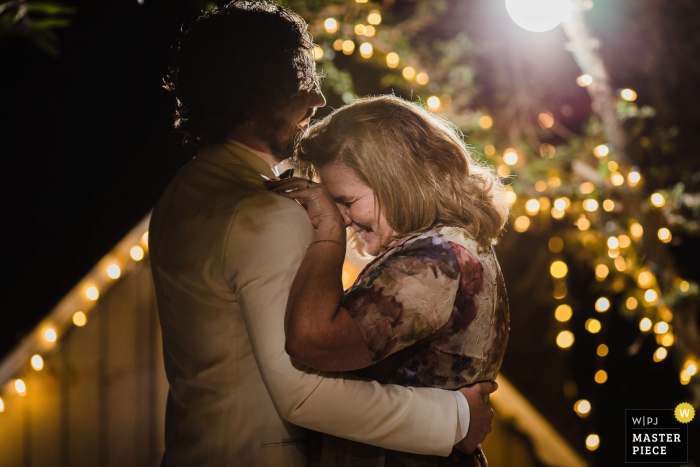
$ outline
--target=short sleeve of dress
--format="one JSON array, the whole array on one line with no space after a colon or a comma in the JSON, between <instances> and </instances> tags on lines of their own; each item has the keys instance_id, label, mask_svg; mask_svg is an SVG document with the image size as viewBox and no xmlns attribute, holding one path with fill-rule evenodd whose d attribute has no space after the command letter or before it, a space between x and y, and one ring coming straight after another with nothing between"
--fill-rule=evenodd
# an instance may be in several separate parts
<instances>
[{"instance_id":1,"label":"short sleeve of dress","mask_svg":"<svg viewBox=\"0 0 700 467\"><path fill-rule=\"evenodd\" d=\"M433 336L447 324L452 314L461 274L457 259L449 244L440 238L433 236L424 236L408 240L379 257L369 264L357 281L343 296L342 306L349 311L359 326L375 362L417 342Z\"/></svg>"}]
</instances>

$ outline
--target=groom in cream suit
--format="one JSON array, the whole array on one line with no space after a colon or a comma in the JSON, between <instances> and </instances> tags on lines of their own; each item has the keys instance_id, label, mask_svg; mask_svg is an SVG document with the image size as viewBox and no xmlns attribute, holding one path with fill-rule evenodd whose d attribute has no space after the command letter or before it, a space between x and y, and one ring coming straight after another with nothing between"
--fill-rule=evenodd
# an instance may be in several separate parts
<instances>
[{"instance_id":1,"label":"groom in cream suit","mask_svg":"<svg viewBox=\"0 0 700 467\"><path fill-rule=\"evenodd\" d=\"M163 339L165 365L170 388L166 412L166 448L164 466L308 466L307 428L386 448L424 454L447 456L456 443L460 449L473 450L487 435L493 414L482 396L496 388L488 382L458 392L384 385L349 375L316 371L297 364L285 353L284 314L291 283L314 233L305 211L297 202L267 192L262 180L277 176L279 162L291 156L294 140L325 100L319 91L310 38L303 20L291 11L271 3L239 1L201 16L180 38L167 87L178 98L177 125L191 141L202 146L196 157L178 172L155 207L150 224L150 251Z\"/></svg>"}]
</instances>

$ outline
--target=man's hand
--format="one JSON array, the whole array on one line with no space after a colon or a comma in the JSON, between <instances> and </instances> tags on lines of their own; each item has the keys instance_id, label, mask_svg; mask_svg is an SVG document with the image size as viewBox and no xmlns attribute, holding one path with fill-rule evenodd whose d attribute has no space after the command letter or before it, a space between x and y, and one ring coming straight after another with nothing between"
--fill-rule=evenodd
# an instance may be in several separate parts
<instances>
[{"instance_id":1,"label":"man's hand","mask_svg":"<svg viewBox=\"0 0 700 467\"><path fill-rule=\"evenodd\" d=\"M488 433L492 431L491 423L494 413L488 404L488 400L489 394L495 391L498 387L497 383L493 382L481 382L459 390L466 398L469 405L470 413L470 421L467 436L454 447L468 454L473 453L479 444L484 441Z\"/></svg>"}]
</instances>

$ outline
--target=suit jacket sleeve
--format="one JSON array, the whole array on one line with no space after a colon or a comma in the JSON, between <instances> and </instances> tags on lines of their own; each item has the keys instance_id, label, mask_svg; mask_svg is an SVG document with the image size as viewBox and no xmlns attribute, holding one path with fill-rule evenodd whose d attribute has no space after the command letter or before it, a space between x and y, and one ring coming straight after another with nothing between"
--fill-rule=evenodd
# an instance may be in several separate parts
<instances>
[{"instance_id":1,"label":"suit jacket sleeve","mask_svg":"<svg viewBox=\"0 0 700 467\"><path fill-rule=\"evenodd\" d=\"M393 385L384 385L347 374L322 372L305 367L291 359L285 352L284 317L288 295L294 277L314 233L305 210L292 200L266 193L248 198L241 202L231 220L223 261L223 272L228 283L237 298L260 372L280 416L292 423L321 432L384 448L427 455L448 456L452 450L458 421L457 403L452 391L427 388L409 388Z\"/></svg>"}]
</instances>

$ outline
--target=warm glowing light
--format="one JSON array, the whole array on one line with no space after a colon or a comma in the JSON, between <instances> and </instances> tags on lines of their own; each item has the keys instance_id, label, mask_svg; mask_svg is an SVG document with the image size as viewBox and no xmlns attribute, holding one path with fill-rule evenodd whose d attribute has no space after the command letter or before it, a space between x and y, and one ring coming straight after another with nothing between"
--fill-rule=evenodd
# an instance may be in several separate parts
<instances>
[{"instance_id":1,"label":"warm glowing light","mask_svg":"<svg viewBox=\"0 0 700 467\"><path fill-rule=\"evenodd\" d=\"M369 25L365 27L365 36L371 37L375 35L376 31L376 29L374 26L370 25Z\"/></svg>"},{"instance_id":2,"label":"warm glowing light","mask_svg":"<svg viewBox=\"0 0 700 467\"><path fill-rule=\"evenodd\" d=\"M633 223L630 227L630 234L635 238L641 238L643 234L643 230L642 226L638 223Z\"/></svg>"},{"instance_id":3,"label":"warm glowing light","mask_svg":"<svg viewBox=\"0 0 700 467\"><path fill-rule=\"evenodd\" d=\"M565 262L559 261L554 261L550 267L550 272L553 277L558 278L562 278L566 276L568 272L568 268Z\"/></svg>"},{"instance_id":4,"label":"warm glowing light","mask_svg":"<svg viewBox=\"0 0 700 467\"><path fill-rule=\"evenodd\" d=\"M531 199L526 202L525 208L527 213L531 215L535 215L539 212L540 208L540 204L538 200L536 199Z\"/></svg>"},{"instance_id":5,"label":"warm glowing light","mask_svg":"<svg viewBox=\"0 0 700 467\"><path fill-rule=\"evenodd\" d=\"M638 274L637 278L637 282L640 288L647 288L651 286L653 279L653 278L652 274L648 271L642 271Z\"/></svg>"},{"instance_id":6,"label":"warm glowing light","mask_svg":"<svg viewBox=\"0 0 700 467\"><path fill-rule=\"evenodd\" d=\"M506 199L508 203L513 204L514 204L517 199L517 195L514 192L510 191L506 193ZM500 172L499 170L499 174L501 174Z\"/></svg>"},{"instance_id":7,"label":"warm glowing light","mask_svg":"<svg viewBox=\"0 0 700 467\"><path fill-rule=\"evenodd\" d=\"M555 28L571 14L571 4L565 0L506 0L506 9L511 18L517 25L526 30L533 32L544 32Z\"/></svg>"},{"instance_id":8,"label":"warm glowing light","mask_svg":"<svg viewBox=\"0 0 700 467\"><path fill-rule=\"evenodd\" d=\"M563 198L556 198L554 202L554 208L561 211L565 210L567 208L567 204L565 199Z\"/></svg>"},{"instance_id":9,"label":"warm glowing light","mask_svg":"<svg viewBox=\"0 0 700 467\"><path fill-rule=\"evenodd\" d=\"M440 106L440 99L436 96L432 96L427 99L427 104L430 109L435 110L439 108Z\"/></svg>"},{"instance_id":10,"label":"warm glowing light","mask_svg":"<svg viewBox=\"0 0 700 467\"><path fill-rule=\"evenodd\" d=\"M671 241L672 239L672 235L668 228L662 228L658 230L658 237L663 243L667 243Z\"/></svg>"},{"instance_id":11,"label":"warm glowing light","mask_svg":"<svg viewBox=\"0 0 700 467\"><path fill-rule=\"evenodd\" d=\"M598 435L594 434L590 434L586 439L586 446L590 451L594 451L598 448L600 443L600 439Z\"/></svg>"},{"instance_id":12,"label":"warm glowing light","mask_svg":"<svg viewBox=\"0 0 700 467\"><path fill-rule=\"evenodd\" d=\"M616 269L621 272L625 271L627 269L627 265L625 259L620 256L619 256L614 259L614 264Z\"/></svg>"},{"instance_id":13,"label":"warm glowing light","mask_svg":"<svg viewBox=\"0 0 700 467\"><path fill-rule=\"evenodd\" d=\"M414 68L413 68L409 66L403 69L402 74L404 78L408 80L412 80L415 76L416 73Z\"/></svg>"},{"instance_id":14,"label":"warm glowing light","mask_svg":"<svg viewBox=\"0 0 700 467\"><path fill-rule=\"evenodd\" d=\"M313 55L315 60L318 61L322 59L324 55L323 49L319 46L315 46L313 50ZM143 236L147 238L147 233ZM147 243L147 241L143 243Z\"/></svg>"},{"instance_id":15,"label":"warm glowing light","mask_svg":"<svg viewBox=\"0 0 700 467\"><path fill-rule=\"evenodd\" d=\"M630 310L633 310L637 308L638 304L638 300L634 297L628 297L625 303L626 307Z\"/></svg>"},{"instance_id":16,"label":"warm glowing light","mask_svg":"<svg viewBox=\"0 0 700 467\"><path fill-rule=\"evenodd\" d=\"M373 54L373 48L371 44L367 42L360 44L360 53L363 58L370 58Z\"/></svg>"},{"instance_id":17,"label":"warm glowing light","mask_svg":"<svg viewBox=\"0 0 700 467\"><path fill-rule=\"evenodd\" d=\"M45 331L44 335L45 339L49 342L55 342L57 338L57 335L55 330L51 328L50 328Z\"/></svg>"},{"instance_id":18,"label":"warm glowing light","mask_svg":"<svg viewBox=\"0 0 700 467\"><path fill-rule=\"evenodd\" d=\"M652 304L657 300L658 296L657 292L653 289L649 289L644 293L644 298L646 302Z\"/></svg>"},{"instance_id":19,"label":"warm glowing light","mask_svg":"<svg viewBox=\"0 0 700 467\"><path fill-rule=\"evenodd\" d=\"M612 184L616 186L620 186L624 184L624 177L621 173L617 172L613 172L611 175L611 180Z\"/></svg>"},{"instance_id":20,"label":"warm glowing light","mask_svg":"<svg viewBox=\"0 0 700 467\"><path fill-rule=\"evenodd\" d=\"M500 165L497 170L498 175L502 177L506 177L510 176L511 172L509 167L506 165ZM515 202L514 196L512 201L509 200L511 204ZM507 196L506 194L507 198L508 199L508 194ZM513 195L515 196L514 192Z\"/></svg>"},{"instance_id":21,"label":"warm glowing light","mask_svg":"<svg viewBox=\"0 0 700 467\"><path fill-rule=\"evenodd\" d=\"M147 230L142 236L142 240L145 245L148 245L149 233ZM321 48L320 53L321 51L321 57L323 56L323 52ZM320 50L320 47L316 47L319 48ZM321 58L316 58L319 59Z\"/></svg>"},{"instance_id":22,"label":"warm glowing light","mask_svg":"<svg viewBox=\"0 0 700 467\"><path fill-rule=\"evenodd\" d=\"M144 257L144 253L143 249L139 246L133 246L130 250L130 255L133 260L138 261L142 260Z\"/></svg>"},{"instance_id":23,"label":"warm glowing light","mask_svg":"<svg viewBox=\"0 0 700 467\"><path fill-rule=\"evenodd\" d=\"M26 386L24 382L20 379L16 379L14 385L15 389L20 396L25 396L26 394Z\"/></svg>"},{"instance_id":24,"label":"warm glowing light","mask_svg":"<svg viewBox=\"0 0 700 467\"><path fill-rule=\"evenodd\" d=\"M595 147L593 151L594 155L597 157L601 158L606 156L610 153L609 148L607 145L600 145L596 147Z\"/></svg>"},{"instance_id":25,"label":"warm glowing light","mask_svg":"<svg viewBox=\"0 0 700 467\"><path fill-rule=\"evenodd\" d=\"M503 157L504 161L505 164L509 165L513 165L517 163L518 159L518 155L516 151L512 149L508 149L505 153Z\"/></svg>"},{"instance_id":26,"label":"warm glowing light","mask_svg":"<svg viewBox=\"0 0 700 467\"><path fill-rule=\"evenodd\" d=\"M591 225L590 221L584 216L586 215L581 215L577 221L576 220L576 224L579 229L579 230L584 231L589 229Z\"/></svg>"},{"instance_id":27,"label":"warm glowing light","mask_svg":"<svg viewBox=\"0 0 700 467\"><path fill-rule=\"evenodd\" d=\"M1 397L0 400L0 413L3 412L4 412L4 403Z\"/></svg>"},{"instance_id":28,"label":"warm glowing light","mask_svg":"<svg viewBox=\"0 0 700 467\"><path fill-rule=\"evenodd\" d=\"M108 276L111 278L115 279L119 278L121 273L120 268L115 264L113 264L108 267L107 272Z\"/></svg>"},{"instance_id":29,"label":"warm glowing light","mask_svg":"<svg viewBox=\"0 0 700 467\"><path fill-rule=\"evenodd\" d=\"M382 20L380 12L377 10L372 10L368 16L367 18L367 22L372 25L376 25L380 24Z\"/></svg>"},{"instance_id":30,"label":"warm glowing light","mask_svg":"<svg viewBox=\"0 0 700 467\"><path fill-rule=\"evenodd\" d=\"M595 306L596 311L600 312L604 312L608 310L610 307L610 301L605 297L601 297L596 301Z\"/></svg>"},{"instance_id":31,"label":"warm glowing light","mask_svg":"<svg viewBox=\"0 0 700 467\"><path fill-rule=\"evenodd\" d=\"M548 112L544 112L539 114L538 118L538 122L541 127L547 129L551 128L554 124L554 119L552 114Z\"/></svg>"},{"instance_id":32,"label":"warm glowing light","mask_svg":"<svg viewBox=\"0 0 700 467\"><path fill-rule=\"evenodd\" d=\"M595 185L591 182L583 182L579 187L579 192L583 194L589 194L593 192L595 188Z\"/></svg>"},{"instance_id":33,"label":"warm glowing light","mask_svg":"<svg viewBox=\"0 0 700 467\"><path fill-rule=\"evenodd\" d=\"M555 311L555 317L558 321L562 322L566 322L571 318L572 314L572 308L566 304L562 304L557 307Z\"/></svg>"},{"instance_id":34,"label":"warm glowing light","mask_svg":"<svg viewBox=\"0 0 700 467\"><path fill-rule=\"evenodd\" d=\"M654 332L657 334L665 334L669 329L669 325L665 321L661 321L655 324L654 327Z\"/></svg>"},{"instance_id":35,"label":"warm glowing light","mask_svg":"<svg viewBox=\"0 0 700 467\"><path fill-rule=\"evenodd\" d=\"M639 183L641 179L641 175L637 172L633 171L628 174L628 182L630 186L635 186Z\"/></svg>"},{"instance_id":36,"label":"warm glowing light","mask_svg":"<svg viewBox=\"0 0 700 467\"><path fill-rule=\"evenodd\" d=\"M626 235L621 235L618 237L619 245L622 248L626 248L630 246L631 242L630 238Z\"/></svg>"},{"instance_id":37,"label":"warm glowing light","mask_svg":"<svg viewBox=\"0 0 700 467\"><path fill-rule=\"evenodd\" d=\"M37 371L38 371L42 370L44 366L44 362L41 356L37 354L38 355L34 355L31 359L31 364L33 369Z\"/></svg>"},{"instance_id":38,"label":"warm glowing light","mask_svg":"<svg viewBox=\"0 0 700 467\"><path fill-rule=\"evenodd\" d=\"M604 344L600 344L597 348L597 355L601 357L604 357L608 355L609 351L609 350L608 346Z\"/></svg>"},{"instance_id":39,"label":"warm glowing light","mask_svg":"<svg viewBox=\"0 0 700 467\"><path fill-rule=\"evenodd\" d=\"M559 177L554 176L549 178L548 177L547 183L550 187L555 188L561 186L561 181Z\"/></svg>"},{"instance_id":40,"label":"warm glowing light","mask_svg":"<svg viewBox=\"0 0 700 467\"><path fill-rule=\"evenodd\" d=\"M419 73L416 78L416 80L420 85L424 85L428 84L429 80L429 76L425 73Z\"/></svg>"},{"instance_id":41,"label":"warm glowing light","mask_svg":"<svg viewBox=\"0 0 700 467\"><path fill-rule=\"evenodd\" d=\"M589 413L591 409L591 405L589 401L584 399L577 401L574 406L574 409L577 414L581 415L585 415Z\"/></svg>"},{"instance_id":42,"label":"warm glowing light","mask_svg":"<svg viewBox=\"0 0 700 467\"><path fill-rule=\"evenodd\" d=\"M580 87L584 87L588 86L593 83L593 79L590 75L586 74L579 76L576 80L577 83Z\"/></svg>"},{"instance_id":43,"label":"warm glowing light","mask_svg":"<svg viewBox=\"0 0 700 467\"><path fill-rule=\"evenodd\" d=\"M540 197L539 199L541 212L542 211L546 211L550 208L551 204L550 199L547 197Z\"/></svg>"},{"instance_id":44,"label":"warm glowing light","mask_svg":"<svg viewBox=\"0 0 700 467\"><path fill-rule=\"evenodd\" d=\"M589 332L593 334L598 333L601 329L601 322L596 319L588 319L585 324L585 327Z\"/></svg>"},{"instance_id":45,"label":"warm glowing light","mask_svg":"<svg viewBox=\"0 0 700 467\"><path fill-rule=\"evenodd\" d=\"M366 29L365 25L361 24L358 24L354 26L354 31L356 35L365 35L366 31Z\"/></svg>"},{"instance_id":46,"label":"warm glowing light","mask_svg":"<svg viewBox=\"0 0 700 467\"><path fill-rule=\"evenodd\" d=\"M89 287L86 291L86 295L88 299L93 300L97 300L99 296L99 292L97 288L93 286L94 287Z\"/></svg>"},{"instance_id":47,"label":"warm glowing light","mask_svg":"<svg viewBox=\"0 0 700 467\"><path fill-rule=\"evenodd\" d=\"M79 311L73 314L73 322L76 326L81 327L85 325L87 321L85 313L81 311Z\"/></svg>"},{"instance_id":48,"label":"warm glowing light","mask_svg":"<svg viewBox=\"0 0 700 467\"><path fill-rule=\"evenodd\" d=\"M656 193L652 194L650 199L652 204L657 207L661 207L665 205L665 199L663 195L659 193Z\"/></svg>"},{"instance_id":49,"label":"warm glowing light","mask_svg":"<svg viewBox=\"0 0 700 467\"><path fill-rule=\"evenodd\" d=\"M619 167L618 163L614 161L609 161L607 164L608 169L612 172L617 171Z\"/></svg>"},{"instance_id":50,"label":"warm glowing light","mask_svg":"<svg viewBox=\"0 0 700 467\"><path fill-rule=\"evenodd\" d=\"M598 280L602 280L606 278L608 276L609 272L609 268L604 264L598 264L595 269L595 273L596 277Z\"/></svg>"},{"instance_id":51,"label":"warm glowing light","mask_svg":"<svg viewBox=\"0 0 700 467\"><path fill-rule=\"evenodd\" d=\"M623 99L629 101L635 101L637 97L637 93L631 89L623 89L620 94Z\"/></svg>"},{"instance_id":52,"label":"warm glowing light","mask_svg":"<svg viewBox=\"0 0 700 467\"><path fill-rule=\"evenodd\" d=\"M645 317L640 322L639 326L641 331L646 332L650 330L652 326L652 323L650 319Z\"/></svg>"},{"instance_id":53,"label":"warm glowing light","mask_svg":"<svg viewBox=\"0 0 700 467\"><path fill-rule=\"evenodd\" d=\"M608 238L607 243L608 247L612 249L618 248L619 244L618 238L613 236Z\"/></svg>"},{"instance_id":54,"label":"warm glowing light","mask_svg":"<svg viewBox=\"0 0 700 467\"><path fill-rule=\"evenodd\" d=\"M337 40L333 42L333 49L337 51L341 51L342 50L343 42L345 42L341 39L337 39Z\"/></svg>"},{"instance_id":55,"label":"warm glowing light","mask_svg":"<svg viewBox=\"0 0 700 467\"><path fill-rule=\"evenodd\" d=\"M556 299L560 299L564 298L567 294L568 292L567 287L565 282L557 282L555 285L553 293L553 297Z\"/></svg>"},{"instance_id":56,"label":"warm glowing light","mask_svg":"<svg viewBox=\"0 0 700 467\"><path fill-rule=\"evenodd\" d=\"M347 40L342 43L342 50L343 54L347 55L351 55L355 49L355 45L354 41L350 40Z\"/></svg>"},{"instance_id":57,"label":"warm glowing light","mask_svg":"<svg viewBox=\"0 0 700 467\"><path fill-rule=\"evenodd\" d=\"M493 125L493 119L489 116L481 116L479 120L479 126L484 129L488 129L492 127Z\"/></svg>"},{"instance_id":58,"label":"warm glowing light","mask_svg":"<svg viewBox=\"0 0 700 467\"><path fill-rule=\"evenodd\" d=\"M663 334L661 341L661 345L668 347L672 345L673 345L675 339L674 338L673 334L669 333L668 333L664 335Z\"/></svg>"},{"instance_id":59,"label":"warm glowing light","mask_svg":"<svg viewBox=\"0 0 700 467\"><path fill-rule=\"evenodd\" d=\"M400 60L398 54L397 54L393 52L388 53L386 59L387 65L391 68L396 68L398 65Z\"/></svg>"},{"instance_id":60,"label":"warm glowing light","mask_svg":"<svg viewBox=\"0 0 700 467\"><path fill-rule=\"evenodd\" d=\"M616 248L610 248L608 251L608 255L610 258L614 258L618 257L620 253L618 249Z\"/></svg>"},{"instance_id":61,"label":"warm glowing light","mask_svg":"<svg viewBox=\"0 0 700 467\"><path fill-rule=\"evenodd\" d=\"M552 217L556 219L560 219L564 217L566 213L565 212L564 210L559 210L555 208L552 208L551 213Z\"/></svg>"},{"instance_id":62,"label":"warm glowing light","mask_svg":"<svg viewBox=\"0 0 700 467\"><path fill-rule=\"evenodd\" d=\"M327 18L324 23L325 30L329 33L335 33L338 29L338 25L337 21L333 18Z\"/></svg>"},{"instance_id":63,"label":"warm glowing light","mask_svg":"<svg viewBox=\"0 0 700 467\"><path fill-rule=\"evenodd\" d=\"M682 281L680 284L679 288L681 291L682 292L686 292L689 290L690 286L690 285L688 281Z\"/></svg>"},{"instance_id":64,"label":"warm glowing light","mask_svg":"<svg viewBox=\"0 0 700 467\"><path fill-rule=\"evenodd\" d=\"M357 4L358 3L366 3L369 1L367 0L355 0Z\"/></svg>"},{"instance_id":65,"label":"warm glowing light","mask_svg":"<svg viewBox=\"0 0 700 467\"><path fill-rule=\"evenodd\" d=\"M609 199L605 199L607 200L604 200L602 205L604 210L607 212L610 212L614 210L615 206L615 202Z\"/></svg>"},{"instance_id":66,"label":"warm glowing light","mask_svg":"<svg viewBox=\"0 0 700 467\"><path fill-rule=\"evenodd\" d=\"M491 145L488 145L484 147L484 151L485 155L489 156L493 156L494 155L496 151L495 146Z\"/></svg>"},{"instance_id":67,"label":"warm glowing light","mask_svg":"<svg viewBox=\"0 0 700 467\"><path fill-rule=\"evenodd\" d=\"M556 341L557 345L562 348L568 348L573 344L574 340L574 335L569 331L563 331L558 334Z\"/></svg>"},{"instance_id":68,"label":"warm glowing light","mask_svg":"<svg viewBox=\"0 0 700 467\"><path fill-rule=\"evenodd\" d=\"M530 224L530 219L526 216L521 216L517 217L514 223L514 227L517 232L524 232L529 228Z\"/></svg>"},{"instance_id":69,"label":"warm glowing light","mask_svg":"<svg viewBox=\"0 0 700 467\"><path fill-rule=\"evenodd\" d=\"M551 158L552 157L556 154L556 149L553 145L546 143L540 145L540 155L543 157Z\"/></svg>"},{"instance_id":70,"label":"warm glowing light","mask_svg":"<svg viewBox=\"0 0 700 467\"><path fill-rule=\"evenodd\" d=\"M654 354L653 359L655 362L659 362L663 360L667 357L668 353L667 349L663 347L659 347Z\"/></svg>"},{"instance_id":71,"label":"warm glowing light","mask_svg":"<svg viewBox=\"0 0 700 467\"><path fill-rule=\"evenodd\" d=\"M596 200L592 199L588 199L583 201L583 208L587 211L592 212L596 211L598 208L598 203Z\"/></svg>"},{"instance_id":72,"label":"warm glowing light","mask_svg":"<svg viewBox=\"0 0 700 467\"><path fill-rule=\"evenodd\" d=\"M551 237L548 243L549 250L554 253L558 253L562 251L564 246L563 240L559 237Z\"/></svg>"},{"instance_id":73,"label":"warm glowing light","mask_svg":"<svg viewBox=\"0 0 700 467\"><path fill-rule=\"evenodd\" d=\"M689 376L691 376L695 375L697 371L697 367L696 364L689 361L685 364L687 365L686 372Z\"/></svg>"},{"instance_id":74,"label":"warm glowing light","mask_svg":"<svg viewBox=\"0 0 700 467\"><path fill-rule=\"evenodd\" d=\"M608 377L607 373L603 370L598 370L595 375L594 378L595 382L599 384L603 384L607 381Z\"/></svg>"},{"instance_id":75,"label":"warm glowing light","mask_svg":"<svg viewBox=\"0 0 700 467\"><path fill-rule=\"evenodd\" d=\"M537 181L535 184L535 190L541 193L547 190L547 186L546 182L542 181Z\"/></svg>"}]
</instances>

